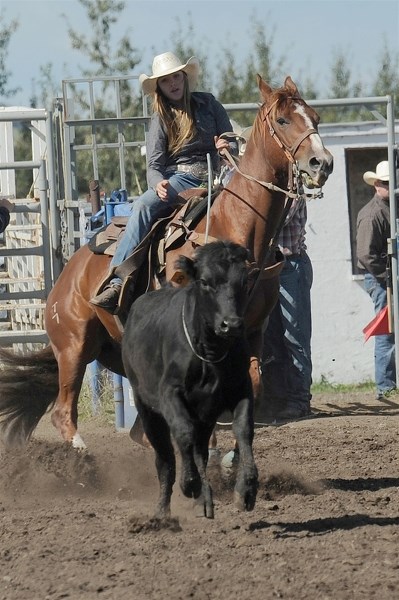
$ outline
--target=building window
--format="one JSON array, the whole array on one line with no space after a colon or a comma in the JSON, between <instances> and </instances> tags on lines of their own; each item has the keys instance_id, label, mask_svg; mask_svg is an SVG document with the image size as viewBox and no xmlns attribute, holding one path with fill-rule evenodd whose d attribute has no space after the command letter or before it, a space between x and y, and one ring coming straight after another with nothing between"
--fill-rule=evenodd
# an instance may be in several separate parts
<instances>
[{"instance_id":1,"label":"building window","mask_svg":"<svg viewBox=\"0 0 399 600\"><path fill-rule=\"evenodd\" d=\"M356 244L356 226L358 211L374 196L374 188L364 182L363 177L364 172L369 171L375 171L376 166L380 161L387 160L387 148L367 148L345 149L345 157L347 180L347 192L350 230L352 265L352 273L359 276L359 271L357 267Z\"/></svg>"}]
</instances>

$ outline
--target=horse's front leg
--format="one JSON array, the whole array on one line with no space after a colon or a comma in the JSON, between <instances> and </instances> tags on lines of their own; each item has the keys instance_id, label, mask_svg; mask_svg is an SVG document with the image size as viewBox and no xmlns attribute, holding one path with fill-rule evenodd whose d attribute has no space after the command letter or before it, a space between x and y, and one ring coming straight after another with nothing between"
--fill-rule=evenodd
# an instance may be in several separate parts
<instances>
[{"instance_id":1,"label":"horse's front leg","mask_svg":"<svg viewBox=\"0 0 399 600\"><path fill-rule=\"evenodd\" d=\"M72 362L61 354L57 357L59 368L59 391L51 417L52 423L66 442L71 443L73 447L79 450L86 450L86 445L79 433L77 429L78 415L78 402L86 367L85 363L76 364L75 360Z\"/></svg>"},{"instance_id":2,"label":"horse's front leg","mask_svg":"<svg viewBox=\"0 0 399 600\"><path fill-rule=\"evenodd\" d=\"M253 510L255 504L258 487L258 472L255 464L252 447L254 434L253 407L253 403L251 398L245 398L239 402L234 411L233 426L233 430L239 449L239 457L237 477L234 492L234 501L236 506L241 510Z\"/></svg>"}]
</instances>

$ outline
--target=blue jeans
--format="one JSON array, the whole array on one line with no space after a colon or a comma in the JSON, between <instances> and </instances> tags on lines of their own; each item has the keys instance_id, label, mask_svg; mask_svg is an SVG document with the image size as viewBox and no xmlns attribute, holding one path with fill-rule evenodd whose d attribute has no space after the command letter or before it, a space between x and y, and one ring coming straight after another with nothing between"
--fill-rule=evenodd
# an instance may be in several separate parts
<instances>
[{"instance_id":1,"label":"blue jeans","mask_svg":"<svg viewBox=\"0 0 399 600\"><path fill-rule=\"evenodd\" d=\"M305 251L300 254L287 258L284 267L280 275L280 282L279 299L270 316L264 335L264 357L265 363L262 369L266 404L269 400L283 408L285 404L293 405L309 405L311 398L312 371L311 348L311 297L310 292L313 280L313 271L311 262Z\"/></svg>"},{"instance_id":2,"label":"blue jeans","mask_svg":"<svg viewBox=\"0 0 399 600\"><path fill-rule=\"evenodd\" d=\"M169 178L170 186L168 190L168 197L166 201L161 200L153 189L149 189L132 203L132 210L125 231L121 240L117 247L115 254L111 262L111 268L120 265L134 250L147 234L150 230L153 224L158 218L165 217L172 213L175 206L177 197L179 193L187 189L199 187L203 181L188 173L174 173ZM114 283L120 283L120 279L116 278L111 281Z\"/></svg>"},{"instance_id":3,"label":"blue jeans","mask_svg":"<svg viewBox=\"0 0 399 600\"><path fill-rule=\"evenodd\" d=\"M386 335L375 335L375 348L374 352L375 364L375 381L378 394L383 393L396 388L395 346L394 341L394 334ZM375 314L387 305L387 299L386 284L377 280L373 275L366 273L364 277L364 285L365 289L370 296L374 304Z\"/></svg>"}]
</instances>

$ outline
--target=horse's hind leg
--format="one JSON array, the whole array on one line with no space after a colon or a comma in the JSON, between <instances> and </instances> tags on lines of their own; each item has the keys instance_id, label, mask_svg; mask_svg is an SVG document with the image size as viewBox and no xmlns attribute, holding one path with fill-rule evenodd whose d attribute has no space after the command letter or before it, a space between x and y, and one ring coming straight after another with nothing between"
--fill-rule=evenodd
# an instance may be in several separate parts
<instances>
[{"instance_id":1,"label":"horse's hind leg","mask_svg":"<svg viewBox=\"0 0 399 600\"><path fill-rule=\"evenodd\" d=\"M63 439L67 442L71 443L74 448L82 450L86 449L86 445L77 430L78 414L78 401L85 372L86 366L84 362L77 364L76 358L72 362L61 354L58 356L59 374L59 392L51 417L52 423L60 433Z\"/></svg>"}]
</instances>

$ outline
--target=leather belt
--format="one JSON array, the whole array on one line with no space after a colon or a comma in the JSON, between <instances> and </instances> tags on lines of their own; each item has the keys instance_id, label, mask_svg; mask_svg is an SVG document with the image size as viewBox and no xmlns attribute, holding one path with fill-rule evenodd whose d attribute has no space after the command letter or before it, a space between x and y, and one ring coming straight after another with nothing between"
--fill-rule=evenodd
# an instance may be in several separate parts
<instances>
[{"instance_id":1,"label":"leather belt","mask_svg":"<svg viewBox=\"0 0 399 600\"><path fill-rule=\"evenodd\" d=\"M189 173L197 178L205 181L208 177L208 166L206 162L196 162L198 163L186 164L178 164L171 166L166 169L166 173L170 173L183 172Z\"/></svg>"}]
</instances>

